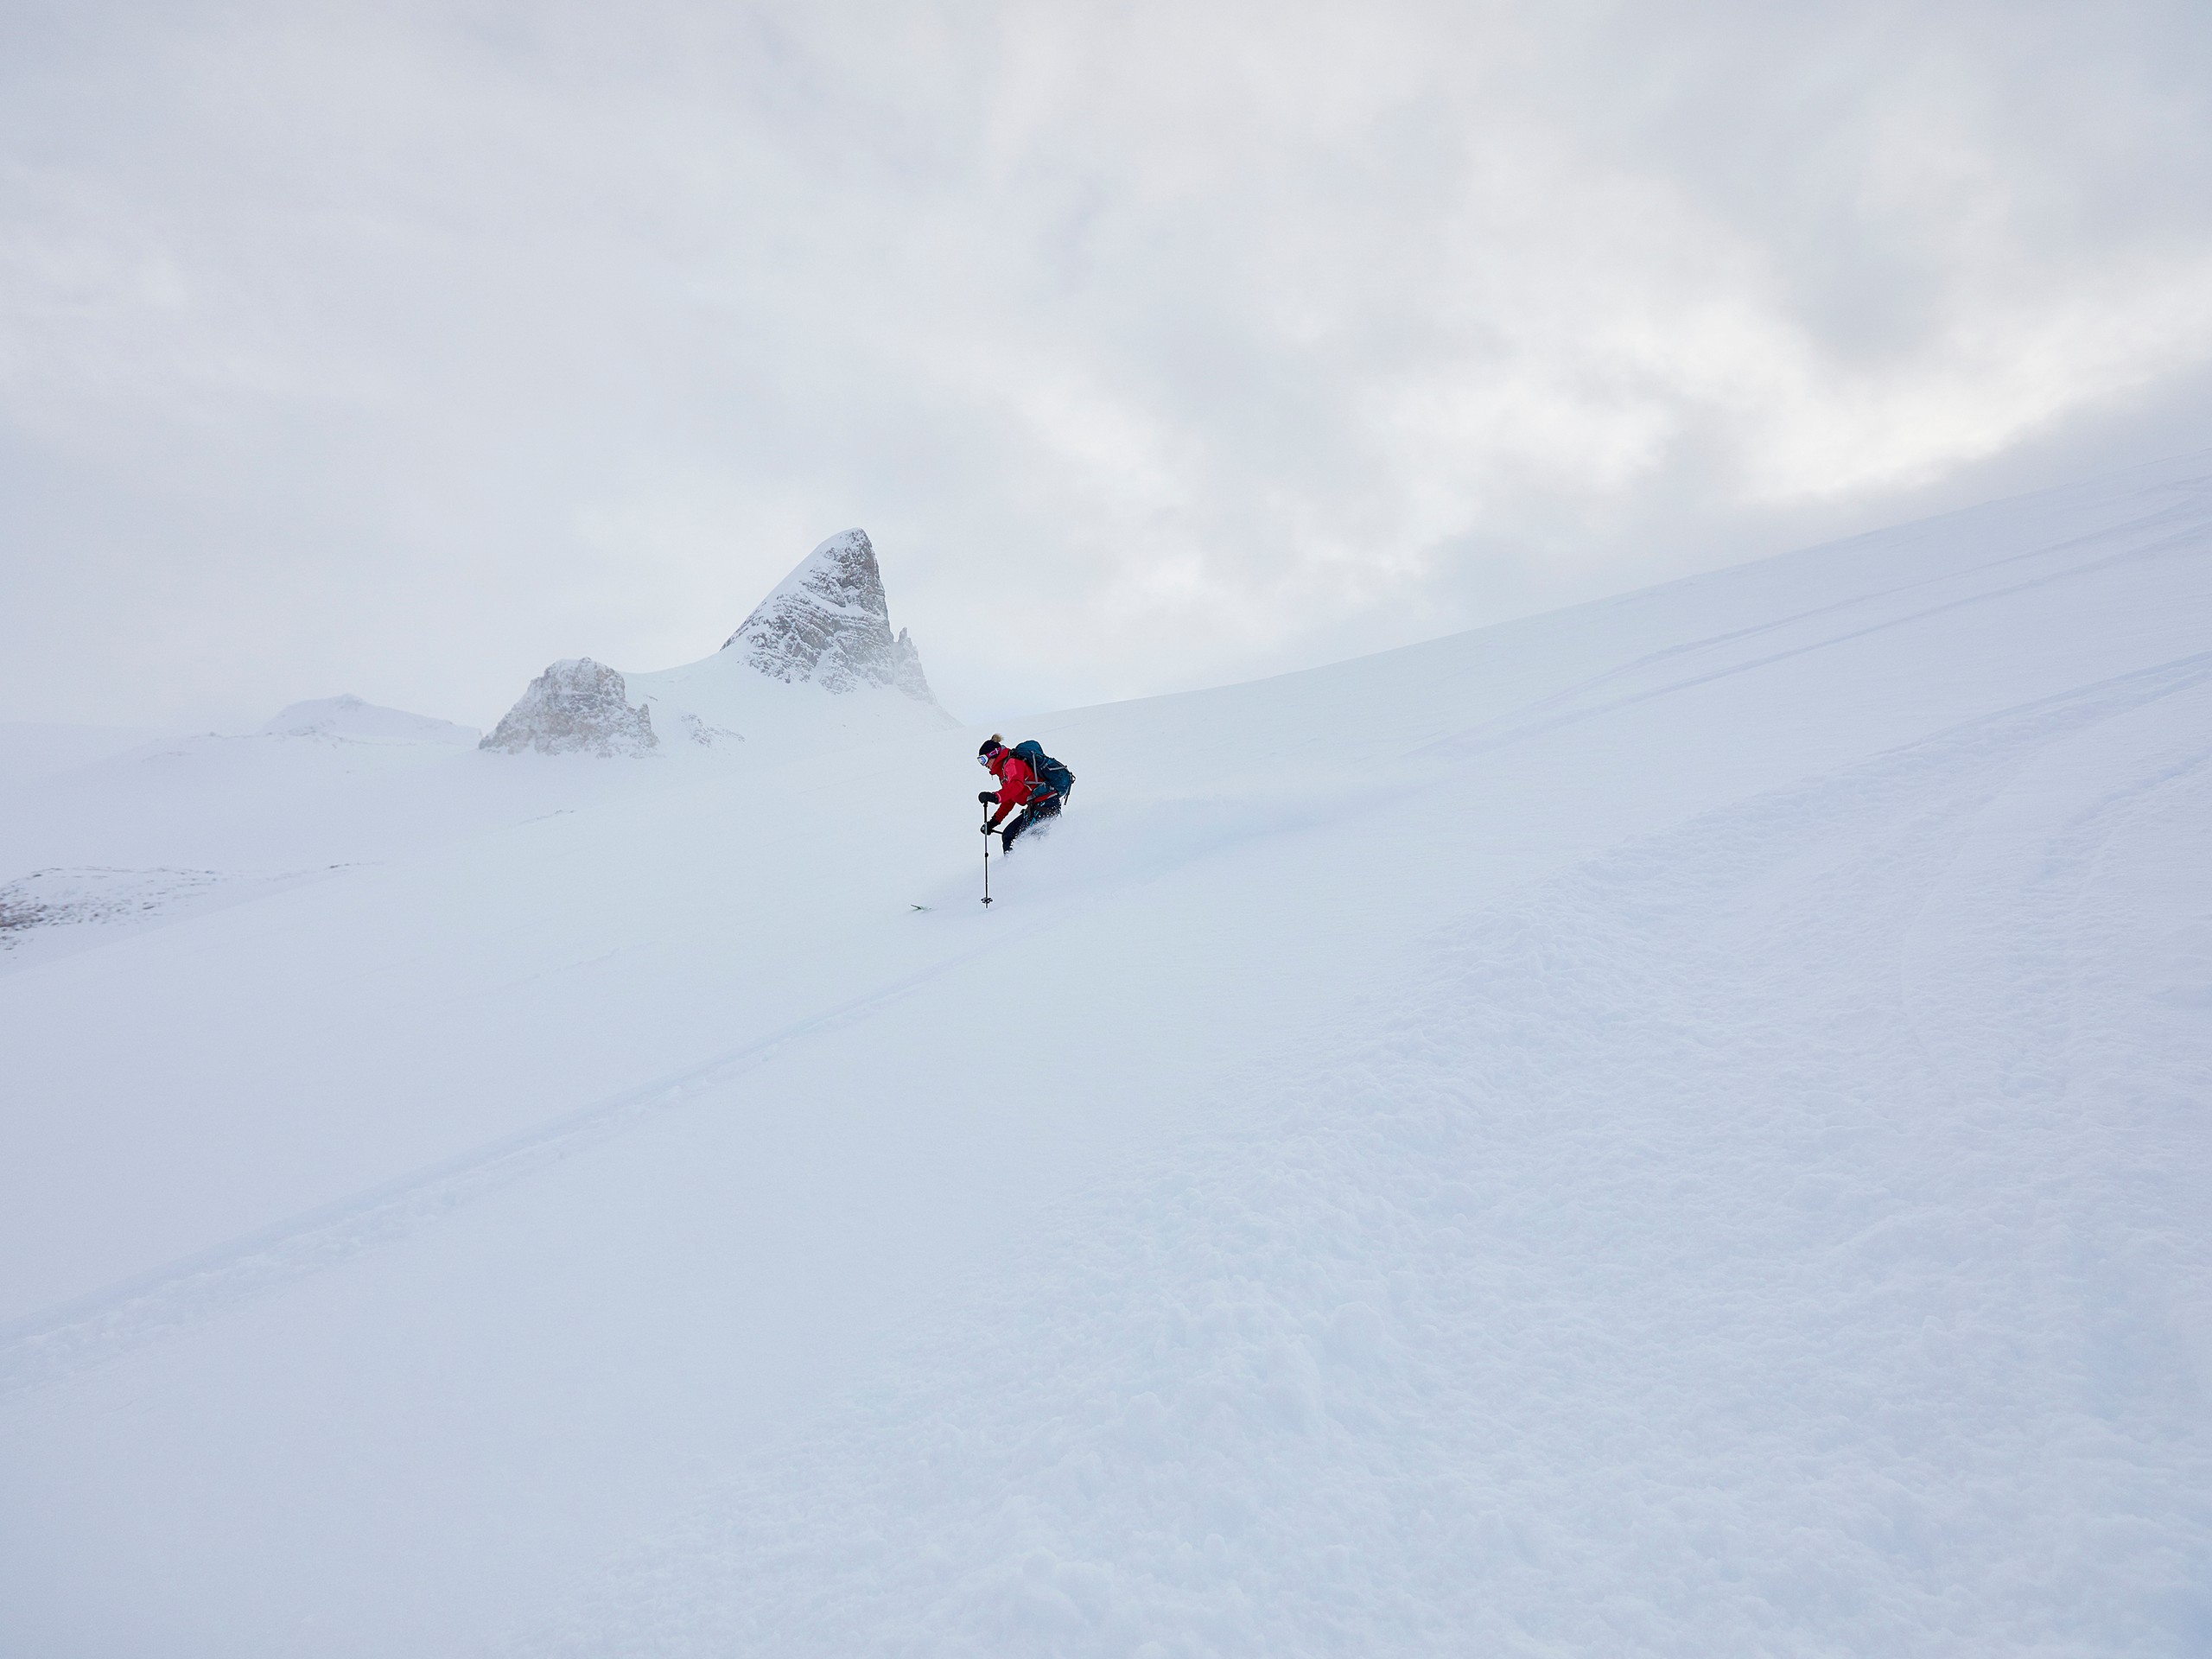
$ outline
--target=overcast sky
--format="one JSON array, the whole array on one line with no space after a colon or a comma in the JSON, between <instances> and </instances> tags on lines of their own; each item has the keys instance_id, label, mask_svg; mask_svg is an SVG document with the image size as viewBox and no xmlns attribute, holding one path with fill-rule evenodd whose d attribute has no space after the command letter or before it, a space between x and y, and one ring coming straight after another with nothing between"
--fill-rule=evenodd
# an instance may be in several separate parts
<instances>
[{"instance_id":1,"label":"overcast sky","mask_svg":"<svg viewBox=\"0 0 2212 1659\"><path fill-rule=\"evenodd\" d=\"M487 725L549 660L577 654L639 670L702 657L817 540L864 524L943 700L972 719L1230 680L1408 642L2212 442L2212 4L2176 3L1453 3L617 4L0 2L0 718L229 727L336 691Z\"/></svg>"}]
</instances>

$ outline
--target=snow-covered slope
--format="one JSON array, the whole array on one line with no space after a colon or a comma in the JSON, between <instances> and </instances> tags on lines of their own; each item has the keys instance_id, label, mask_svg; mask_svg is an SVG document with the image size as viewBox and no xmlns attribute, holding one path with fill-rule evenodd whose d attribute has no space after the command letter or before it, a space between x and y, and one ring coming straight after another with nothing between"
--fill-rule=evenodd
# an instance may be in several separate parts
<instances>
[{"instance_id":1,"label":"snow-covered slope","mask_svg":"<svg viewBox=\"0 0 2212 1659\"><path fill-rule=\"evenodd\" d=\"M0 1649L50 1654L2196 1653L2212 1631L2212 1298L2205 1109L2212 1027L2212 457L2203 457L1265 683L1052 715L1027 727L1079 775L1067 820L998 868L981 907L971 732L886 731L847 752L868 787L827 812L808 756L669 766L469 753L348 780L349 833L381 861L0 976L10 1088L0 1188ZM288 846L336 846L335 806L294 813ZM423 779L475 807L425 829Z\"/></svg>"}]
</instances>

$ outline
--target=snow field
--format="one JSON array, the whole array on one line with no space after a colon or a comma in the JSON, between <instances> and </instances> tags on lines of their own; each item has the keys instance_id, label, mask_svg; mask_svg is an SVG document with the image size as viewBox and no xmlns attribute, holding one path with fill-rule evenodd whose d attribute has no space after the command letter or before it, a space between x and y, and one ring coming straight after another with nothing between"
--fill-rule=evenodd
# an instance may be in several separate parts
<instances>
[{"instance_id":1,"label":"snow field","mask_svg":"<svg viewBox=\"0 0 2212 1659\"><path fill-rule=\"evenodd\" d=\"M1069 818L997 867L981 912L972 733L907 734L794 762L705 752L680 766L457 755L300 789L207 787L118 864L186 864L185 842L283 860L382 849L379 864L0 976L0 1033L39 1112L9 1117L0 1451L0 1638L41 1654L2199 1653L2209 1643L2206 1078L2211 1077L2212 471L2202 459L1281 681L1046 717L1027 728L1079 773Z\"/></svg>"},{"instance_id":2,"label":"snow field","mask_svg":"<svg viewBox=\"0 0 2212 1659\"><path fill-rule=\"evenodd\" d=\"M1184 1140L1096 1194L1019 1276L996 1274L944 1340L920 1343L820 1432L717 1497L527 1652L2192 1652L2211 1629L2204 1402L2202 1094L2140 1108L2068 1086L2078 1009L2129 968L2115 944L2161 920L2154 893L2106 893L2105 925L2082 926L2082 869L2055 871L2031 912L2056 961L2011 963L2012 931L1928 930L1929 910L1972 899L1996 859L2050 861L2066 838L2127 831L2177 853L2207 823L2209 665L1973 727L1822 782L1751 801L1593 861L1425 940L1414 969L1254 1084L1236 1120ZM2042 1043L2005 1099L1961 1090L1923 1033L2013 1020L2030 996ZM2167 1032L2172 1074L2212 1076L2212 1038ZM2125 766L2083 761L2131 716L2143 730ZM1776 903L1777 872L1820 867Z\"/></svg>"}]
</instances>

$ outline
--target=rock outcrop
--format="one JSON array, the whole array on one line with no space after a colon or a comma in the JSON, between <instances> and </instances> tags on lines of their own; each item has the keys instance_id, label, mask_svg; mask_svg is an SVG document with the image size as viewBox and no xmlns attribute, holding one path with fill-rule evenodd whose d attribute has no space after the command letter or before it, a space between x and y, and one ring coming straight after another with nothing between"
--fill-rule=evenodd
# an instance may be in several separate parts
<instances>
[{"instance_id":1,"label":"rock outcrop","mask_svg":"<svg viewBox=\"0 0 2212 1659\"><path fill-rule=\"evenodd\" d=\"M556 662L538 677L480 747L512 753L582 753L638 756L651 753L659 745L647 708L629 705L626 682L621 673L587 658Z\"/></svg>"},{"instance_id":2,"label":"rock outcrop","mask_svg":"<svg viewBox=\"0 0 2212 1659\"><path fill-rule=\"evenodd\" d=\"M934 702L917 650L906 631L892 634L886 596L872 543L864 531L854 528L825 540L753 612L721 649L741 652L747 664L775 679L794 683L811 682L835 694L849 693L864 685L894 689L921 702Z\"/></svg>"}]
</instances>

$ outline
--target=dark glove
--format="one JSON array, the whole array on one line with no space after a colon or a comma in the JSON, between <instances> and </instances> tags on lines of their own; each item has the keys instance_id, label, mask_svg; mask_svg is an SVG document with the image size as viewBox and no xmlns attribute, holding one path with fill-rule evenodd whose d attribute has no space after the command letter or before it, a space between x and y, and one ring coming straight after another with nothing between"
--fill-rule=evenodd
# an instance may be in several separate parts
<instances>
[{"instance_id":1,"label":"dark glove","mask_svg":"<svg viewBox=\"0 0 2212 1659\"><path fill-rule=\"evenodd\" d=\"M982 833L987 836L995 832L996 826L987 821L980 826Z\"/></svg>"},{"instance_id":2,"label":"dark glove","mask_svg":"<svg viewBox=\"0 0 2212 1659\"><path fill-rule=\"evenodd\" d=\"M998 797L995 791L984 791L979 792L977 798L980 804L989 805L996 803Z\"/></svg>"}]
</instances>

